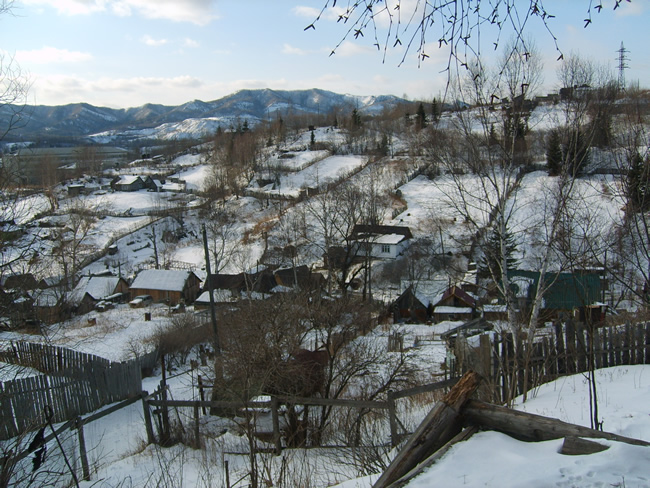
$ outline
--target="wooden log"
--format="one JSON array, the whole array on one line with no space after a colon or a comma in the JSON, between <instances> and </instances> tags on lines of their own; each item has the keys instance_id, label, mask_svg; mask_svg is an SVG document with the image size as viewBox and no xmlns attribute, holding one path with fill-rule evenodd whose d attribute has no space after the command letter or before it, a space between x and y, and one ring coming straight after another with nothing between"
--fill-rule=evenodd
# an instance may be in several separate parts
<instances>
[{"instance_id":1,"label":"wooden log","mask_svg":"<svg viewBox=\"0 0 650 488\"><path fill-rule=\"evenodd\" d=\"M650 442L592 429L587 427L572 424L556 419L514 410L474 400L468 400L465 405L462 412L464 420L471 425L476 425L486 429L499 431L524 441L542 441L571 436L606 439L635 445L650 446Z\"/></svg>"},{"instance_id":2,"label":"wooden log","mask_svg":"<svg viewBox=\"0 0 650 488\"><path fill-rule=\"evenodd\" d=\"M567 455L584 455L596 453L606 450L610 447L599 443L574 436L567 436L560 451L560 454Z\"/></svg>"},{"instance_id":3,"label":"wooden log","mask_svg":"<svg viewBox=\"0 0 650 488\"><path fill-rule=\"evenodd\" d=\"M405 445L373 486L373 488L385 488L412 470L421 462L443 446L461 431L461 423L459 417L459 413L462 407L479 386L480 382L480 377L477 373L469 371L461 379L450 391L431 411L409 439Z\"/></svg>"},{"instance_id":4,"label":"wooden log","mask_svg":"<svg viewBox=\"0 0 650 488\"><path fill-rule=\"evenodd\" d=\"M408 473L395 482L389 485L388 488L401 488L408 485L412 479L418 476L428 468L434 464L456 444L469 439L472 435L478 431L478 427L472 426L463 430L432 455L425 460Z\"/></svg>"}]
</instances>

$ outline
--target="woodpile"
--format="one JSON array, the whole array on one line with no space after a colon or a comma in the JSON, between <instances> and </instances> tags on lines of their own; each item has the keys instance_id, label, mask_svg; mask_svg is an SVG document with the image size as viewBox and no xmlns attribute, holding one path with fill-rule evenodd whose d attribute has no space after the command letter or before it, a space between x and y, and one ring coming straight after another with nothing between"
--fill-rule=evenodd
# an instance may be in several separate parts
<instances>
[{"instance_id":1,"label":"woodpile","mask_svg":"<svg viewBox=\"0 0 650 488\"><path fill-rule=\"evenodd\" d=\"M560 420L519 411L475 400L471 398L480 386L481 378L477 373L470 371L438 402L412 435L372 488L398 488L404 486L443 456L454 444L468 439L479 430L493 430L501 432L520 440L531 442L565 438L561 454L572 455L590 454L607 449L607 445L587 439L601 439L643 446L650 446L650 442L626 437L564 422Z\"/></svg>"}]
</instances>

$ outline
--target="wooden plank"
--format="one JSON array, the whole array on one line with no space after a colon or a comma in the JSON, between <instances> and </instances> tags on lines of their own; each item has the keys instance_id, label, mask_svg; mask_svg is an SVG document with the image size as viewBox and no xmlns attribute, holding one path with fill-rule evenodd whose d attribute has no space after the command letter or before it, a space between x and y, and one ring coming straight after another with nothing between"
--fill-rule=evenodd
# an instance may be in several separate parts
<instances>
[{"instance_id":1,"label":"wooden plank","mask_svg":"<svg viewBox=\"0 0 650 488\"><path fill-rule=\"evenodd\" d=\"M419 394L431 392L436 391L454 386L458 382L460 378L456 377L458 378L453 378L434 383L419 386L399 391L393 393L393 398L397 400L402 398L414 396Z\"/></svg>"},{"instance_id":2,"label":"wooden plank","mask_svg":"<svg viewBox=\"0 0 650 488\"><path fill-rule=\"evenodd\" d=\"M461 426L458 420L460 409L480 385L480 376L473 372L467 372L441 401L437 403L373 486L373 488L385 488L412 470L417 464L443 446L461 431Z\"/></svg>"},{"instance_id":3,"label":"wooden plank","mask_svg":"<svg viewBox=\"0 0 650 488\"><path fill-rule=\"evenodd\" d=\"M556 322L555 327L555 344L557 360L557 371L558 375L562 375L566 373L566 360L564 342L564 336L562 332L562 324Z\"/></svg>"}]
</instances>

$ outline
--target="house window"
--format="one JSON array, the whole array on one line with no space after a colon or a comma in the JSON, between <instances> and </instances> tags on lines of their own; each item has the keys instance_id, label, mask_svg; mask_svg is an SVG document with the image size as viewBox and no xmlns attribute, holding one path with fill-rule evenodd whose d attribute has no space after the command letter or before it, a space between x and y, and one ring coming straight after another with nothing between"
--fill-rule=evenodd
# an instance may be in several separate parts
<instances>
[{"instance_id":1,"label":"house window","mask_svg":"<svg viewBox=\"0 0 650 488\"><path fill-rule=\"evenodd\" d=\"M391 250L390 247L391 246L387 244L383 244L381 248L381 252L384 254L390 254Z\"/></svg>"}]
</instances>

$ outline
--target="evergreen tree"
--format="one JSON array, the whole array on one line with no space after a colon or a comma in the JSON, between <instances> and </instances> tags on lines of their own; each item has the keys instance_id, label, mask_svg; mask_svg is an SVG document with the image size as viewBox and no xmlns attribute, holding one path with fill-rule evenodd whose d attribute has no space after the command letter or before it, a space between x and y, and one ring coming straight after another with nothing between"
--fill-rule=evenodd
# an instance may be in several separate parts
<instances>
[{"instance_id":1,"label":"evergreen tree","mask_svg":"<svg viewBox=\"0 0 650 488\"><path fill-rule=\"evenodd\" d=\"M378 146L378 151L381 156L387 156L389 153L389 142L387 134L383 134L380 142Z\"/></svg>"},{"instance_id":2,"label":"evergreen tree","mask_svg":"<svg viewBox=\"0 0 650 488\"><path fill-rule=\"evenodd\" d=\"M483 256L478 260L479 268L479 273L481 277L486 277L495 275L500 276L502 269L502 242L505 250L505 260L507 269L515 269L518 264L518 260L514 256L517 250L517 246L513 234L506 229L504 237L501 236L501 232L497 227L493 227L489 232L482 246Z\"/></svg>"},{"instance_id":3,"label":"evergreen tree","mask_svg":"<svg viewBox=\"0 0 650 488\"><path fill-rule=\"evenodd\" d=\"M416 115L416 128L418 131L424 129L426 126L426 115L424 107L422 103L420 103L417 110Z\"/></svg>"},{"instance_id":4,"label":"evergreen tree","mask_svg":"<svg viewBox=\"0 0 650 488\"><path fill-rule=\"evenodd\" d=\"M567 144L563 152L563 158L566 163L569 174L576 175L582 174L589 162L589 145L585 139L583 132L579 129L570 132Z\"/></svg>"},{"instance_id":5,"label":"evergreen tree","mask_svg":"<svg viewBox=\"0 0 650 488\"><path fill-rule=\"evenodd\" d=\"M315 138L315 134L313 130L311 132L310 145L310 147L312 150L316 142Z\"/></svg>"},{"instance_id":6,"label":"evergreen tree","mask_svg":"<svg viewBox=\"0 0 650 488\"><path fill-rule=\"evenodd\" d=\"M647 211L650 207L650 176L649 172L650 168L650 160L644 161L641 155L636 150L629 158L629 168L626 181L627 211L630 213L641 211Z\"/></svg>"},{"instance_id":7,"label":"evergreen tree","mask_svg":"<svg viewBox=\"0 0 650 488\"><path fill-rule=\"evenodd\" d=\"M355 107L352 112L352 124L353 128L360 128L361 126L361 117L357 109Z\"/></svg>"},{"instance_id":8,"label":"evergreen tree","mask_svg":"<svg viewBox=\"0 0 650 488\"><path fill-rule=\"evenodd\" d=\"M441 113L441 109L439 103L436 98L433 98L433 100L431 106L431 119L434 124L438 122L440 118Z\"/></svg>"},{"instance_id":9,"label":"evergreen tree","mask_svg":"<svg viewBox=\"0 0 650 488\"><path fill-rule=\"evenodd\" d=\"M495 146L499 144L499 139L494 125L493 122L490 126L490 130L488 136L488 143L490 147Z\"/></svg>"},{"instance_id":10,"label":"evergreen tree","mask_svg":"<svg viewBox=\"0 0 650 488\"><path fill-rule=\"evenodd\" d=\"M547 167L549 176L556 176L560 174L562 167L563 157L561 145L560 134L558 130L552 130L549 135L546 144L546 155Z\"/></svg>"}]
</instances>

